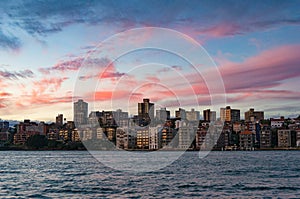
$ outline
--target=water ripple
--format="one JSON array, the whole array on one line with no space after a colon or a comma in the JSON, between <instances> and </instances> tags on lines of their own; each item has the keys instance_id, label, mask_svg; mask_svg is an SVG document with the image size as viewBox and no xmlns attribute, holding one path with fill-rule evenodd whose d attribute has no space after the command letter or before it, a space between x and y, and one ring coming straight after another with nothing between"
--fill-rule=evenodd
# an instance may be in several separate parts
<instances>
[{"instance_id":1,"label":"water ripple","mask_svg":"<svg viewBox=\"0 0 300 199\"><path fill-rule=\"evenodd\" d=\"M132 174L114 170L104 166L84 151L17 151L0 151L2 159L0 163L0 198L116 198L212 198L250 198L254 197L267 198L273 197L284 198L300 198L300 152L296 151L236 152L213 152L203 159L199 159L197 152L187 152L171 165L158 171Z\"/></svg>"}]
</instances>

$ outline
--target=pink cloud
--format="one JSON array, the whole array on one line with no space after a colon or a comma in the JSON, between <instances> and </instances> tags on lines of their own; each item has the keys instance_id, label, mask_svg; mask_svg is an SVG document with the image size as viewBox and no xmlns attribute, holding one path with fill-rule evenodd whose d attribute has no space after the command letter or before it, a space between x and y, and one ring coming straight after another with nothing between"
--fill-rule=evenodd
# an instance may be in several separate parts
<instances>
[{"instance_id":1,"label":"pink cloud","mask_svg":"<svg viewBox=\"0 0 300 199\"><path fill-rule=\"evenodd\" d=\"M60 72L69 71L76 71L80 68L82 63L84 60L84 58L80 57L78 57L71 60L67 60L67 61L62 60L57 63L51 67L45 68L40 68L39 71L44 74L49 74L53 71L62 71Z\"/></svg>"},{"instance_id":2,"label":"pink cloud","mask_svg":"<svg viewBox=\"0 0 300 199\"><path fill-rule=\"evenodd\" d=\"M50 67L44 67L39 69L39 71L43 74L49 74L52 72L61 72L63 73L71 71L77 71L82 67L93 68L91 67L104 68L111 62L109 59L105 58L100 58L80 57L69 57L73 59L69 60L61 60L57 62L57 63Z\"/></svg>"},{"instance_id":3,"label":"pink cloud","mask_svg":"<svg viewBox=\"0 0 300 199\"><path fill-rule=\"evenodd\" d=\"M8 97L12 95L11 93L5 92L0 92L0 97Z\"/></svg>"},{"instance_id":4,"label":"pink cloud","mask_svg":"<svg viewBox=\"0 0 300 199\"><path fill-rule=\"evenodd\" d=\"M5 108L6 108L6 105L1 102L1 99L0 102L0 109Z\"/></svg>"},{"instance_id":5,"label":"pink cloud","mask_svg":"<svg viewBox=\"0 0 300 199\"><path fill-rule=\"evenodd\" d=\"M113 91L107 90L109 91L97 91L93 93L89 93L87 98L91 101L105 101L116 100L125 99L129 99L132 97L136 97L141 95L143 94L132 92L131 92L128 90L123 90Z\"/></svg>"},{"instance_id":6,"label":"pink cloud","mask_svg":"<svg viewBox=\"0 0 300 199\"><path fill-rule=\"evenodd\" d=\"M47 91L50 92L55 92L60 88L62 84L65 80L70 79L67 77L52 77L50 78L45 78L34 82L35 86L34 92L37 93L43 93Z\"/></svg>"},{"instance_id":7,"label":"pink cloud","mask_svg":"<svg viewBox=\"0 0 300 199\"><path fill-rule=\"evenodd\" d=\"M207 35L211 37L221 37L231 35L240 34L241 28L237 25L232 23L224 22L219 24L218 24L214 26L207 28L198 32L198 34L203 34Z\"/></svg>"},{"instance_id":8,"label":"pink cloud","mask_svg":"<svg viewBox=\"0 0 300 199\"><path fill-rule=\"evenodd\" d=\"M291 45L289 46L283 46L271 49L263 52L256 56L251 57L240 63L228 62L220 68L220 71L224 81L227 93L238 92L242 90L253 89L260 89L271 88L280 85L281 82L288 79L298 77L300 76L300 69L299 71L300 61L299 59L300 55L300 45Z\"/></svg>"},{"instance_id":9,"label":"pink cloud","mask_svg":"<svg viewBox=\"0 0 300 199\"><path fill-rule=\"evenodd\" d=\"M23 101L18 101L14 104L18 107L27 108L31 106L38 106L43 105L41 106L49 105L53 105L65 103L71 103L73 100L73 96L68 94L64 96L57 97L56 95L50 94L39 94L36 92L32 92L32 94L31 95L23 96L22 95Z\"/></svg>"}]
</instances>

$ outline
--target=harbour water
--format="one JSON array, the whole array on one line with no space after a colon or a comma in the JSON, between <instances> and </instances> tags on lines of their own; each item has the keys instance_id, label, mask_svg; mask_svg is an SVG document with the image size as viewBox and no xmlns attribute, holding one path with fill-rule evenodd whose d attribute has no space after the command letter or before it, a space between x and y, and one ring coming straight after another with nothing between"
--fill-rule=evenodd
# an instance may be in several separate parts
<instances>
[{"instance_id":1,"label":"harbour water","mask_svg":"<svg viewBox=\"0 0 300 199\"><path fill-rule=\"evenodd\" d=\"M100 163L86 151L0 151L1 156L0 169L0 198L116 198L206 198L210 197L217 198L236 198L263 197L300 198L300 151L236 151L212 152L204 158L200 159L198 152L187 152L172 164L160 170L144 173L128 173L112 169Z\"/></svg>"}]
</instances>

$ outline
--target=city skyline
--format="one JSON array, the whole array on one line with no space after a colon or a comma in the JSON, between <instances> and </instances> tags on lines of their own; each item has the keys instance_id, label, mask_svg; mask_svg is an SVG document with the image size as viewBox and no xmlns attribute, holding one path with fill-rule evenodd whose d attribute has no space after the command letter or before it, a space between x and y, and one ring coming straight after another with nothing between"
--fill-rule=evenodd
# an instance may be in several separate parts
<instances>
[{"instance_id":1,"label":"city skyline","mask_svg":"<svg viewBox=\"0 0 300 199\"><path fill-rule=\"evenodd\" d=\"M55 2L51 3L28 1L18 1L14 2L5 1L1 3L0 46L0 118L7 120L21 120L26 119L50 121L59 113L63 113L66 118L72 118L73 102L80 98L90 103L94 102L105 110L114 94L117 106L126 111L128 107L121 102L127 102L128 91L122 87L114 92L110 88L92 93L85 93L81 96L74 96L74 86L78 78L83 82L95 77L89 76L81 77L78 73L85 56L91 51L102 41L117 33L134 28L153 27L167 28L184 33L202 45L216 63L223 79L227 102L233 108L239 108L242 113L253 107L258 110L264 111L266 119L272 117L277 118L282 115L286 117L297 117L300 111L298 86L300 82L299 74L300 40L297 32L300 32L299 5L298 1L273 1L235 2L236 7L227 2L208 1L137 2L130 1L125 3L121 1L105 2ZM175 95L167 89L160 87L147 87L146 83L150 81L156 85L164 81L174 84L172 73L161 70L161 66L155 65L149 65L149 70L137 74L130 74L127 70L128 66L156 62L168 66L174 73L187 71L187 63L169 54L148 51L139 53L122 58L110 65L106 71L99 71L107 84L123 78L125 87L137 87L141 85L146 85L137 90L131 104L136 110L136 102L144 98L149 98L160 107L166 107L173 113L178 104L171 105L169 101ZM199 106L202 110L210 108L210 97L203 81L197 79L193 89L197 93ZM175 91L187 101L182 106L189 110L196 104L190 104L186 94L187 86L181 82L176 82L179 89ZM134 45L140 45L151 39L145 34L131 40ZM110 60L105 57L100 57L97 63L100 67L107 64ZM173 42L166 39L165 43L169 45Z\"/></svg>"},{"instance_id":2,"label":"city skyline","mask_svg":"<svg viewBox=\"0 0 300 199\"><path fill-rule=\"evenodd\" d=\"M62 114L58 114L55 119L55 123L33 122L28 119L21 122L13 128L9 127L9 122L0 121L1 138L2 146L11 147L20 147L25 149L32 147L37 149L42 148L53 147L59 149L67 148L80 149L84 146L88 150L113 150L114 148L128 150L168 150L172 149L179 150L231 150L284 149L288 149L292 148L298 150L300 146L300 117L294 118L286 118L282 117L278 119L271 118L269 119L264 118L264 112L250 108L245 114L245 120L240 119L241 114L239 109L234 109L229 106L220 108L220 118L215 118L215 111L207 109L203 111L204 119L200 119L200 112L194 109L187 111L179 107L175 113L175 117L170 117L170 112L165 107L155 111L154 106L150 99L145 99L141 102L137 103L138 115L131 116L119 109L114 111L92 111L88 115L88 103L80 99L74 103L74 121L66 121Z\"/></svg>"},{"instance_id":3,"label":"city skyline","mask_svg":"<svg viewBox=\"0 0 300 199\"><path fill-rule=\"evenodd\" d=\"M250 121L251 117L255 117L252 119L263 120L277 119L286 118L290 118L283 115L274 118L270 117L265 117L265 112L261 110L258 111L255 107L249 107L247 111L242 112L238 107L234 107L228 106L224 107L220 107L216 110L206 109L193 109L195 108L187 109L184 107L176 107L174 111L169 111L168 107L160 108L155 108L155 103L150 103L151 99L144 98L141 102L137 103L137 111L133 113L124 111L120 108L112 110L105 109L99 110L90 110L87 102L79 98L78 101L73 103L73 113L72 119L64 117L64 113L60 112L56 114L57 116L53 116L51 120L46 121L39 119L35 120L31 118L25 118L24 120L30 120L39 122L54 123L60 123L62 124L68 121L71 121L79 124L83 124L88 123L87 119L91 117L96 117L96 112L115 112L119 111L127 114L128 119L136 117L142 119L146 117L151 118L166 118L163 120L167 120L173 118L180 118L183 110L184 114L184 118L187 118L186 114L198 114L196 121L209 121L210 119L206 120L205 118L211 118L213 122L218 120L226 122L228 121L233 122L238 122L243 120ZM151 104L151 111L153 112L151 116L140 115L139 111L141 110L141 104L144 104L145 102ZM10 121L4 118L0 118L0 121ZM23 120L21 119L19 120L10 120L17 122L22 122ZM300 114L299 114L293 118L299 118ZM208 112L208 114L204 112Z\"/></svg>"}]
</instances>

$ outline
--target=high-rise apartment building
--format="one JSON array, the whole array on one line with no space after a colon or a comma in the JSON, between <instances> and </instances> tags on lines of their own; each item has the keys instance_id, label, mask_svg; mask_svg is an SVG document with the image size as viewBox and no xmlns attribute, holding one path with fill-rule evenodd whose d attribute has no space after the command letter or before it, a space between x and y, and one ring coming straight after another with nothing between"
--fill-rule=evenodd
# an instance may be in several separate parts
<instances>
[{"instance_id":1,"label":"high-rise apartment building","mask_svg":"<svg viewBox=\"0 0 300 199\"><path fill-rule=\"evenodd\" d=\"M287 129L279 129L277 133L278 139L278 147L291 147L292 145L292 139L291 130Z\"/></svg>"},{"instance_id":2,"label":"high-rise apartment building","mask_svg":"<svg viewBox=\"0 0 300 199\"><path fill-rule=\"evenodd\" d=\"M85 102L81 99L78 100L78 101L74 103L74 118L73 118L76 126L77 125L87 124L88 118L88 103Z\"/></svg>"},{"instance_id":3,"label":"high-rise apartment building","mask_svg":"<svg viewBox=\"0 0 300 199\"><path fill-rule=\"evenodd\" d=\"M136 127L136 131L137 147L139 149L149 149L149 127L138 127L137 129Z\"/></svg>"},{"instance_id":4,"label":"high-rise apartment building","mask_svg":"<svg viewBox=\"0 0 300 199\"><path fill-rule=\"evenodd\" d=\"M176 118L180 118L181 120L185 120L186 118L186 113L185 109L181 108L178 108L180 109L175 111L175 116Z\"/></svg>"},{"instance_id":5,"label":"high-rise apartment building","mask_svg":"<svg viewBox=\"0 0 300 199\"><path fill-rule=\"evenodd\" d=\"M154 103L150 103L150 100L148 99L143 99L143 103L138 103L138 113L139 125L142 126L148 126L146 125L150 124L151 120L154 119Z\"/></svg>"},{"instance_id":6,"label":"high-rise apartment building","mask_svg":"<svg viewBox=\"0 0 300 199\"><path fill-rule=\"evenodd\" d=\"M186 119L189 121L199 121L200 119L200 112L198 111L194 111L196 110L192 108L191 111L186 111Z\"/></svg>"},{"instance_id":7,"label":"high-rise apartment building","mask_svg":"<svg viewBox=\"0 0 300 199\"><path fill-rule=\"evenodd\" d=\"M159 121L163 121L163 122L169 119L170 119L170 111L169 111L165 108L161 108L160 110L156 110L156 119Z\"/></svg>"},{"instance_id":8,"label":"high-rise apartment building","mask_svg":"<svg viewBox=\"0 0 300 199\"><path fill-rule=\"evenodd\" d=\"M220 115L221 121L230 122L235 122L240 121L240 110L236 109L231 109L230 105L225 108L220 108Z\"/></svg>"},{"instance_id":9,"label":"high-rise apartment building","mask_svg":"<svg viewBox=\"0 0 300 199\"><path fill-rule=\"evenodd\" d=\"M58 116L56 116L56 125L58 126L62 126L63 124L63 114L58 114Z\"/></svg>"},{"instance_id":10,"label":"high-rise apartment building","mask_svg":"<svg viewBox=\"0 0 300 199\"><path fill-rule=\"evenodd\" d=\"M257 121L264 120L264 112L262 111L254 111L254 108L250 108L248 112L247 110L245 113L245 120L246 122L250 121L254 122L252 121Z\"/></svg>"},{"instance_id":11,"label":"high-rise apartment building","mask_svg":"<svg viewBox=\"0 0 300 199\"><path fill-rule=\"evenodd\" d=\"M216 111L212 111L209 109L205 109L207 110L203 110L203 117L204 121L209 121L207 122L216 121Z\"/></svg>"}]
</instances>

